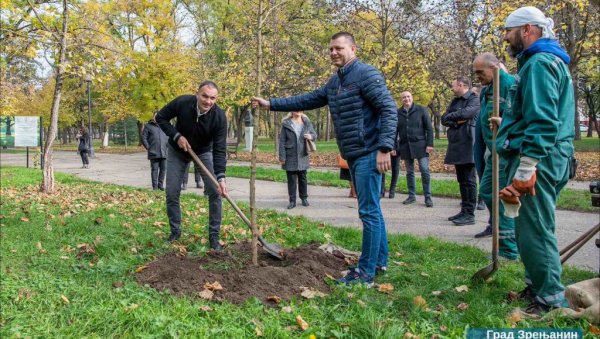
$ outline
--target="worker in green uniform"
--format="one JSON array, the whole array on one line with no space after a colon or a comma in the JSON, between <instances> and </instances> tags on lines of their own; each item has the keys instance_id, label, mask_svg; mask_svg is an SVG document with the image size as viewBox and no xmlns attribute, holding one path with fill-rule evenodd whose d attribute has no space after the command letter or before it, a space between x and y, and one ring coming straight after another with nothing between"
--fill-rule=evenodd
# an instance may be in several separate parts
<instances>
[{"instance_id":1,"label":"worker in green uniform","mask_svg":"<svg viewBox=\"0 0 600 339\"><path fill-rule=\"evenodd\" d=\"M492 130L488 121L493 110L493 75L495 67L500 67L500 62L494 54L490 53L482 53L475 58L473 64L473 70L475 75L484 87L481 89L480 98L480 106L479 121L477 125L481 130L482 140L475 140L475 142L483 142L485 145L483 149L492 150ZM514 219L504 215L504 209L501 203L499 211L499 255L510 260L516 260L518 257L514 226ZM480 184L480 193L490 211L492 207L492 157L488 156L485 160L484 172ZM508 109L506 100L509 90L515 83L515 78L501 68L500 71L500 116L502 116ZM505 169L507 162L504 158L499 158L499 187L505 187L507 182L506 179L507 174Z\"/></svg>"},{"instance_id":2,"label":"worker in green uniform","mask_svg":"<svg viewBox=\"0 0 600 339\"><path fill-rule=\"evenodd\" d=\"M497 148L501 156L506 160L509 184L499 192L506 215L515 217L515 231L518 248L525 268L525 280L527 287L519 296L530 300L530 305L524 310L526 314L538 315L557 307L564 307L568 305L564 296L564 287L561 283L561 266L555 231L555 211L558 195L569 179L570 161L573 156L574 120L574 100L573 85L568 66L570 59L568 55L559 45L552 30L554 22L535 7L522 7L511 13L506 19L504 40L509 44L508 51L510 55L517 58L518 74L516 84L510 88L508 108L502 119L497 137Z\"/></svg>"}]
</instances>

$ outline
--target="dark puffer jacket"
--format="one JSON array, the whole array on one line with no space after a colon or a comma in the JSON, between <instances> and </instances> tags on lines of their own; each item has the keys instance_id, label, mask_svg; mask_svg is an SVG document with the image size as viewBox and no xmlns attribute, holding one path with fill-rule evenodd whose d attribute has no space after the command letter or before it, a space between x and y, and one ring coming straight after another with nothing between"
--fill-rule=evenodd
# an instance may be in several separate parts
<instances>
[{"instance_id":1,"label":"dark puffer jacket","mask_svg":"<svg viewBox=\"0 0 600 339\"><path fill-rule=\"evenodd\" d=\"M301 111L314 109L328 105L333 119L337 143L343 157L348 160L353 160L377 150L388 151L394 149L397 120L397 107L386 85L383 77L377 69L356 59L338 70L337 74L333 75L324 86L311 92L296 96L270 99L271 111Z\"/></svg>"}]
</instances>

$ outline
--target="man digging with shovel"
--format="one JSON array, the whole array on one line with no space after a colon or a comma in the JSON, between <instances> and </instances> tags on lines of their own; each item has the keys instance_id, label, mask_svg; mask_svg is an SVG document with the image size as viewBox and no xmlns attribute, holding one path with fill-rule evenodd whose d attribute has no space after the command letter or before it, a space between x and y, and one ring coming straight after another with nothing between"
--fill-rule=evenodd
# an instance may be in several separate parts
<instances>
[{"instance_id":1,"label":"man digging with shovel","mask_svg":"<svg viewBox=\"0 0 600 339\"><path fill-rule=\"evenodd\" d=\"M169 138L168 144L166 184L166 203L171 233L168 240L173 241L178 240L181 234L181 211L180 202L181 184L191 159L188 150L192 150L199 155L202 162L218 180L218 187L207 185L206 189L209 199L209 240L211 249L218 251L222 250L219 240L219 234L222 215L222 201L221 196L227 195L227 186L225 181L227 120L225 114L215 103L218 96L218 87L213 81L204 81L200 85L196 95L184 95L176 98L158 112L155 119L159 126ZM202 172L204 182L210 182L209 174ZM170 121L175 118L177 119L174 127Z\"/></svg>"},{"instance_id":2,"label":"man digging with shovel","mask_svg":"<svg viewBox=\"0 0 600 339\"><path fill-rule=\"evenodd\" d=\"M564 287L561 283L561 265L555 232L555 211L558 195L569 179L570 161L573 155L574 121L575 111L573 85L568 66L570 59L568 55L559 45L552 30L554 22L535 7L521 7L506 18L504 40L509 43L508 51L511 56L517 58L518 72L516 85L511 87L508 105L511 109L505 112L500 125L498 118L492 120L499 126L496 145L501 157L506 161L507 183L511 183L499 192L507 216L515 218L515 231L517 244L525 269L525 282L528 286L518 297L531 302L524 312L530 315L539 315L555 308L568 306L564 294Z\"/></svg>"}]
</instances>

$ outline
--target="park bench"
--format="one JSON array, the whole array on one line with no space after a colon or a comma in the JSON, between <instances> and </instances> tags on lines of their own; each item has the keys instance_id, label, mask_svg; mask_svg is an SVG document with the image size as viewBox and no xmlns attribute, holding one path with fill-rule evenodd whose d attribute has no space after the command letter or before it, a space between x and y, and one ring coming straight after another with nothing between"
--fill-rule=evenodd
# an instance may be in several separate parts
<instances>
[{"instance_id":1,"label":"park bench","mask_svg":"<svg viewBox=\"0 0 600 339\"><path fill-rule=\"evenodd\" d=\"M227 154L227 158L230 159L232 155L235 155L236 159L238 155L237 153L238 151L239 140L236 138L228 138L226 141Z\"/></svg>"}]
</instances>

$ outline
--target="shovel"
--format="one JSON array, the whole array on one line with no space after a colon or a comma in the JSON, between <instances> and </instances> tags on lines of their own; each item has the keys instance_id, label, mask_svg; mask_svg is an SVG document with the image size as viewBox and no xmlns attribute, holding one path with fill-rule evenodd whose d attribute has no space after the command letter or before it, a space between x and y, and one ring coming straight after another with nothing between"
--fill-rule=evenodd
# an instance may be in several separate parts
<instances>
[{"instance_id":1,"label":"shovel","mask_svg":"<svg viewBox=\"0 0 600 339\"><path fill-rule=\"evenodd\" d=\"M266 242L259 234L258 240L265 251L270 255L280 260L284 260L284 251L279 245ZM188 152L192 158L194 162L209 179L212 184L217 188L219 187L217 180L214 175L206 168L202 162L198 157L193 150L189 149L188 148ZM235 210L242 220L252 229L250 220L249 220L237 205L229 196L227 193L223 195Z\"/></svg>"},{"instance_id":2,"label":"shovel","mask_svg":"<svg viewBox=\"0 0 600 339\"><path fill-rule=\"evenodd\" d=\"M496 148L497 127L494 124L492 142L492 224L492 263L476 272L471 279L474 281L486 281L499 268L499 261L498 257L499 253L499 242L498 238L499 232L499 160ZM499 117L499 88L500 84L499 69L500 68L496 67L493 74L493 108L492 117Z\"/></svg>"}]
</instances>

